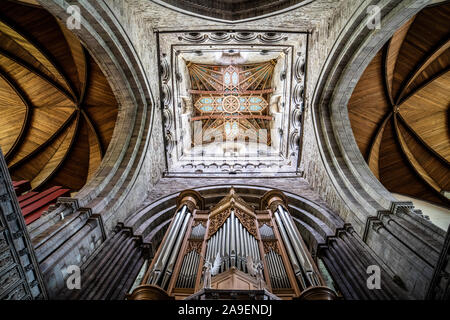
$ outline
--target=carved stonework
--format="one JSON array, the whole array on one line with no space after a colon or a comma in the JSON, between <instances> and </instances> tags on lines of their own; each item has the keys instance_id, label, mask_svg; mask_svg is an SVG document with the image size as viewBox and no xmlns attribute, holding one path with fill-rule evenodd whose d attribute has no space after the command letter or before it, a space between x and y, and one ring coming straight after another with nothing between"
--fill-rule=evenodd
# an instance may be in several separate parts
<instances>
[{"instance_id":1,"label":"carved stonework","mask_svg":"<svg viewBox=\"0 0 450 320\"><path fill-rule=\"evenodd\" d=\"M306 50L308 39L307 33L297 32L262 31L256 32L245 31L239 32L225 29L209 32L201 30L158 32L159 44L159 62L161 75L160 80L161 108L167 164L167 175L186 176L217 173L218 168L224 174L231 172L238 175L252 173L264 175L270 173L282 171L287 175L296 175L299 160L302 132L303 128L301 123L304 101ZM201 143L208 142L210 137L202 133L195 138L201 142L192 149L193 137L190 133L192 124L186 111L190 108L193 110L192 102L190 107L186 106L186 96L190 97L188 65L194 61L194 57L201 56L203 50L221 53L223 45L228 45L230 49L249 53L252 57L268 55L273 56L279 53L275 65L275 69L279 84L272 95L278 97L276 110L272 116L281 119L278 130L282 134L276 137L277 143L273 145L277 150L265 159L264 163L247 156L231 156L224 154L213 159L206 157L200 147ZM212 64L209 60L206 64Z\"/></svg>"}]
</instances>

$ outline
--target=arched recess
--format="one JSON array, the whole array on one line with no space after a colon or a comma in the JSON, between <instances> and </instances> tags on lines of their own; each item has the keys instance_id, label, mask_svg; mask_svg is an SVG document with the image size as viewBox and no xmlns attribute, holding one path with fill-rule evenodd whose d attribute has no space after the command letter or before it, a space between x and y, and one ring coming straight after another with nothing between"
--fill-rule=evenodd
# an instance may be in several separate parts
<instances>
[{"instance_id":1,"label":"arched recess","mask_svg":"<svg viewBox=\"0 0 450 320\"><path fill-rule=\"evenodd\" d=\"M344 221L327 208L305 197L284 190L280 190L287 196L290 211L302 235L310 250L314 253L319 245L326 243L327 238L335 235L338 230L344 228ZM176 202L179 192L168 195L157 200L130 216L124 223L127 226L133 228L135 234L142 236L144 242L152 243L154 239L162 239L161 235L157 236L158 232L163 233L163 228L175 213L176 206ZM199 192L205 199L205 206L208 207L216 204L223 198L227 196L231 187L249 204L259 207L260 198L268 191L274 189L269 187L251 185L225 184L223 185L217 185L198 187L192 189ZM153 247L157 247L158 243L153 243Z\"/></svg>"},{"instance_id":2,"label":"arched recess","mask_svg":"<svg viewBox=\"0 0 450 320\"><path fill-rule=\"evenodd\" d=\"M53 0L40 2L42 6L64 23L75 17L71 15L75 10L79 10L81 20L79 29L75 28L71 30L80 40L97 62L105 75L119 104L119 112L111 141L100 166L89 181L72 200L66 200L72 203L73 208L87 208L92 212L101 215L107 234L117 222L125 217L118 217L117 211L131 193L136 197L144 197L148 190L144 188L134 188L136 180L139 176L152 132L152 125L155 108L155 101L139 58L132 44L123 28L107 5L102 1L89 1L77 2L75 7L68 9L73 3L69 1L62 1Z\"/></svg>"},{"instance_id":3,"label":"arched recess","mask_svg":"<svg viewBox=\"0 0 450 320\"><path fill-rule=\"evenodd\" d=\"M352 131L348 113L347 104L358 80L370 62L385 43L391 38L394 33L419 11L433 1L406 1L364 1L356 11L340 34L325 63L316 85L311 103L312 118L317 148L328 178L342 201L350 209L351 213L345 221L354 224L359 234L363 236L368 218L377 216L378 212L384 210L390 210L393 203L398 202L393 196L378 180L369 169L357 145ZM380 23L379 28L370 27L369 23L377 11L380 16Z\"/></svg>"},{"instance_id":4,"label":"arched recess","mask_svg":"<svg viewBox=\"0 0 450 320\"><path fill-rule=\"evenodd\" d=\"M289 211L299 231L314 259L322 261L345 299L395 299L409 297L407 293L395 282L395 275L366 244L361 241L354 231L351 225L347 224L336 214L323 205L304 196L281 189L287 199ZM132 230L135 236L142 237L143 242L149 244L154 255L160 244L168 226L176 211L176 201L180 191L159 198L129 217L123 224ZM219 185L209 185L193 188L205 199L205 208L214 206L227 195L232 187L239 196L247 203L258 208L262 196L274 188L265 186L240 184L221 184ZM383 290L367 290L366 285L367 274L363 271L371 264L379 265L383 270Z\"/></svg>"}]
</instances>

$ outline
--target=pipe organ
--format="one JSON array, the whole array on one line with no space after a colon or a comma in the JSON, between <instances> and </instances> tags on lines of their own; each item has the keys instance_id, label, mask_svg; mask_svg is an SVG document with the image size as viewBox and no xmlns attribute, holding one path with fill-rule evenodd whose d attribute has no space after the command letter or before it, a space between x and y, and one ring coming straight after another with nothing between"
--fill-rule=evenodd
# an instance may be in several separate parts
<instances>
[{"instance_id":1,"label":"pipe organ","mask_svg":"<svg viewBox=\"0 0 450 320\"><path fill-rule=\"evenodd\" d=\"M240 292L263 291L275 297L283 299L335 299L334 291L326 287L317 267L289 213L286 198L282 192L275 190L269 191L260 200L258 211L252 205L247 203L231 188L230 193L207 211L204 200L198 192L191 190L182 191L177 200L177 209L165 236L140 285L131 294L130 299L185 299L207 292L230 292L238 290Z\"/></svg>"}]
</instances>

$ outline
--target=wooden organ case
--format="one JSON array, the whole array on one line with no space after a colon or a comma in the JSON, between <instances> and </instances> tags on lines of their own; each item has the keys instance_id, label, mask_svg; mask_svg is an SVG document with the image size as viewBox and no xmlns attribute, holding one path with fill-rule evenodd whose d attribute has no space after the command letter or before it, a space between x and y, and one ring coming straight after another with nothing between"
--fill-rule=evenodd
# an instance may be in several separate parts
<instances>
[{"instance_id":1,"label":"wooden organ case","mask_svg":"<svg viewBox=\"0 0 450 320\"><path fill-rule=\"evenodd\" d=\"M216 297L229 297L225 292L235 297L237 293L245 299L249 298L245 293L265 292L272 299L289 299L330 300L336 297L335 293L326 286L318 270L287 209L287 199L281 191L275 190L269 191L261 198L259 211L248 204L231 188L229 194L209 210L205 210L203 197L197 192L192 190L183 191L177 199L177 210L156 254L140 284L128 298L137 300L146 299L186 299L201 295L205 292L214 293ZM205 287L205 261L217 264L216 272ZM256 275L253 266L258 262L261 271Z\"/></svg>"}]
</instances>

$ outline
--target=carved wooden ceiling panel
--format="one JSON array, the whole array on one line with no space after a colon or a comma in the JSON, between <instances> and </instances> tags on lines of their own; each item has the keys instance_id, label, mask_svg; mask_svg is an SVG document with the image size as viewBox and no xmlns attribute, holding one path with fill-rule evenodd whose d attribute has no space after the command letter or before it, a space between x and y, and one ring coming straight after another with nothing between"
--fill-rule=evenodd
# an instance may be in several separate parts
<instances>
[{"instance_id":1,"label":"carved wooden ceiling panel","mask_svg":"<svg viewBox=\"0 0 450 320\"><path fill-rule=\"evenodd\" d=\"M111 139L118 111L117 102L105 77L97 64L75 36L52 16L43 9L8 1L1 1L0 7L0 146L6 158L13 180L30 180L33 189L59 185L69 188L74 191L79 190L92 176L98 167Z\"/></svg>"},{"instance_id":2,"label":"carved wooden ceiling panel","mask_svg":"<svg viewBox=\"0 0 450 320\"><path fill-rule=\"evenodd\" d=\"M348 104L349 116L357 143L370 168L375 175L390 191L407 195L445 205L449 205L449 201L444 195L450 188L450 31L450 3L426 8L398 30L384 48L377 54L360 79Z\"/></svg>"}]
</instances>

